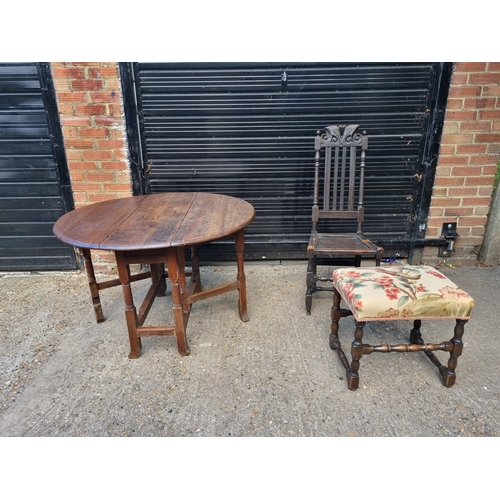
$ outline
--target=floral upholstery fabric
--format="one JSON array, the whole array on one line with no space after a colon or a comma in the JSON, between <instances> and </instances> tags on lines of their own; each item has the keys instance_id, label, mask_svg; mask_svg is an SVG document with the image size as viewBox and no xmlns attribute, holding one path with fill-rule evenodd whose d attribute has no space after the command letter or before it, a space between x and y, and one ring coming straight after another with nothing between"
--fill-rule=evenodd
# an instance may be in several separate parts
<instances>
[{"instance_id":1,"label":"floral upholstery fabric","mask_svg":"<svg viewBox=\"0 0 500 500\"><path fill-rule=\"evenodd\" d=\"M408 266L381 267L339 268L333 272L333 285L347 304L357 321L393 320L410 319L445 318L468 319L475 302L470 295L457 287L455 283L434 268L427 266Z\"/></svg>"}]
</instances>

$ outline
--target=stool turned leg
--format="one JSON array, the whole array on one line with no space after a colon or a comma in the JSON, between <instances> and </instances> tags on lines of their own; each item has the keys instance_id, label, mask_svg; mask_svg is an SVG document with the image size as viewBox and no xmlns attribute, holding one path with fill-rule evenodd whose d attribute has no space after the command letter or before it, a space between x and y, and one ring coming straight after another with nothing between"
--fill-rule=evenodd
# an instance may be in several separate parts
<instances>
[{"instance_id":1,"label":"stool turned leg","mask_svg":"<svg viewBox=\"0 0 500 500\"><path fill-rule=\"evenodd\" d=\"M440 370L443 377L443 382L446 387L451 387L455 384L456 376L455 370L457 365L458 357L462 354L463 348L462 337L464 333L464 326L467 322L467 320L456 319L456 324L454 330L454 336L451 340L451 342L454 346L452 351L450 352L450 356L447 369L442 369Z\"/></svg>"},{"instance_id":2,"label":"stool turned leg","mask_svg":"<svg viewBox=\"0 0 500 500\"><path fill-rule=\"evenodd\" d=\"M338 335L339 325L339 321L341 317L340 309L340 305L341 297L337 290L334 288L333 300L333 304L331 310L331 331L329 343L331 349L335 350L340 349L340 341Z\"/></svg>"},{"instance_id":3,"label":"stool turned leg","mask_svg":"<svg viewBox=\"0 0 500 500\"><path fill-rule=\"evenodd\" d=\"M414 320L414 327L410 333L410 343L417 345L424 345L425 343L422 337L420 329L421 325L421 320ZM438 367L438 369L443 376L443 370L446 370L439 360L432 351L424 350L425 355L432 361L434 365Z\"/></svg>"},{"instance_id":4,"label":"stool turned leg","mask_svg":"<svg viewBox=\"0 0 500 500\"><path fill-rule=\"evenodd\" d=\"M348 388L353 391L357 389L359 385L359 372L360 360L363 354L363 346L362 342L363 334L363 329L366 323L356 321L355 337L351 347L352 359L350 368L347 372L348 384Z\"/></svg>"},{"instance_id":5,"label":"stool turned leg","mask_svg":"<svg viewBox=\"0 0 500 500\"><path fill-rule=\"evenodd\" d=\"M306 295L305 299L306 309L306 314L311 315L312 299L312 295L315 291L317 270L316 257L312 257L308 259L308 263L306 277Z\"/></svg>"},{"instance_id":6,"label":"stool turned leg","mask_svg":"<svg viewBox=\"0 0 500 500\"><path fill-rule=\"evenodd\" d=\"M348 375L350 369L349 362L343 350L342 351L340 340L338 335L339 325L339 321L342 316L342 312L340 306L341 297L337 290L334 287L333 292L333 303L331 311L331 332L329 342L331 350L336 350L340 361Z\"/></svg>"},{"instance_id":7,"label":"stool turned leg","mask_svg":"<svg viewBox=\"0 0 500 500\"><path fill-rule=\"evenodd\" d=\"M414 320L414 328L411 330L410 335L410 343L413 344L424 344L420 330L421 324L421 320Z\"/></svg>"}]
</instances>

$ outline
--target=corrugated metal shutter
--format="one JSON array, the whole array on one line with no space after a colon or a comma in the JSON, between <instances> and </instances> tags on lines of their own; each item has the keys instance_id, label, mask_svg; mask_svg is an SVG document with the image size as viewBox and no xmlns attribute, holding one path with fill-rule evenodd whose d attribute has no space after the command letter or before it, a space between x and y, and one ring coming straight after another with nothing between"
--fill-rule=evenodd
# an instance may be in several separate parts
<instances>
[{"instance_id":1,"label":"corrugated metal shutter","mask_svg":"<svg viewBox=\"0 0 500 500\"><path fill-rule=\"evenodd\" d=\"M435 100L437 63L392 64L316 63L178 64L156 63L134 63L136 87L141 130L146 192L182 191L191 190L216 192L244 198L256 207L256 219L245 233L249 257L288 258L304 257L311 224L315 131L330 124L358 123L370 136L366 176L365 199L366 218L364 227L367 235L384 246L399 242L394 251L407 252L414 229L424 167L424 151L429 133L430 113Z\"/></svg>"},{"instance_id":2,"label":"corrugated metal shutter","mask_svg":"<svg viewBox=\"0 0 500 500\"><path fill-rule=\"evenodd\" d=\"M54 223L66 210L60 176L60 168L54 152L54 131L50 130L47 104L42 86L42 76L39 71L41 63L0 64L0 270L7 271L32 270L60 270L77 268L73 250L56 239L51 231ZM55 106L50 112L57 113Z\"/></svg>"}]
</instances>

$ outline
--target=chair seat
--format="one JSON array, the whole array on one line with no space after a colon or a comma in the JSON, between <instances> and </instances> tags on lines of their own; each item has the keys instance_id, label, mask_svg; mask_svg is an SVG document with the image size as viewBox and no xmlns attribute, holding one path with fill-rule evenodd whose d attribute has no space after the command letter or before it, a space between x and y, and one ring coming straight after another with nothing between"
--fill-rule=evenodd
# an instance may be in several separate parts
<instances>
[{"instance_id":1,"label":"chair seat","mask_svg":"<svg viewBox=\"0 0 500 500\"><path fill-rule=\"evenodd\" d=\"M427 266L414 266L408 265L390 267L340 268L333 271L333 285L347 305L356 320L361 322L387 320L412 320L451 318L469 320L474 301L468 293L462 290L452 281L434 268Z\"/></svg>"},{"instance_id":2,"label":"chair seat","mask_svg":"<svg viewBox=\"0 0 500 500\"><path fill-rule=\"evenodd\" d=\"M329 256L333 257L341 255L359 255L366 258L373 258L377 252L382 252L383 250L368 239L362 235L354 233L317 233L310 236L307 252L327 257Z\"/></svg>"}]
</instances>

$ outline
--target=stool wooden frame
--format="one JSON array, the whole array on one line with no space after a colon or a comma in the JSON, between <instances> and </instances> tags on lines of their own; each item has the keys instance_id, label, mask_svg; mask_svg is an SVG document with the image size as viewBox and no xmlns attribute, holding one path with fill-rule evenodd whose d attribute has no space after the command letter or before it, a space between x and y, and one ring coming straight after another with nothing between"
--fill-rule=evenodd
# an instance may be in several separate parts
<instances>
[{"instance_id":1,"label":"stool wooden frame","mask_svg":"<svg viewBox=\"0 0 500 500\"><path fill-rule=\"evenodd\" d=\"M340 318L352 315L351 310L340 308L341 295L334 288L333 301L331 312L331 324L330 345L331 349L336 350L340 361L346 372L348 388L354 391L359 387L359 375L360 361L363 355L368 355L375 352L387 353L392 352L424 352L427 356L437 367L446 387L452 387L456 380L456 371L458 357L462 354L463 346L462 338L467 320L461 319L456 319L453 338L449 341L433 344L425 343L420 332L421 319L414 319L414 326L410 333L410 343L392 345L388 344L375 346L363 343L364 326L367 322L355 321L355 330L351 348L352 359L350 363L342 348L338 334ZM437 350L449 352L450 356L446 367L432 352Z\"/></svg>"}]
</instances>

